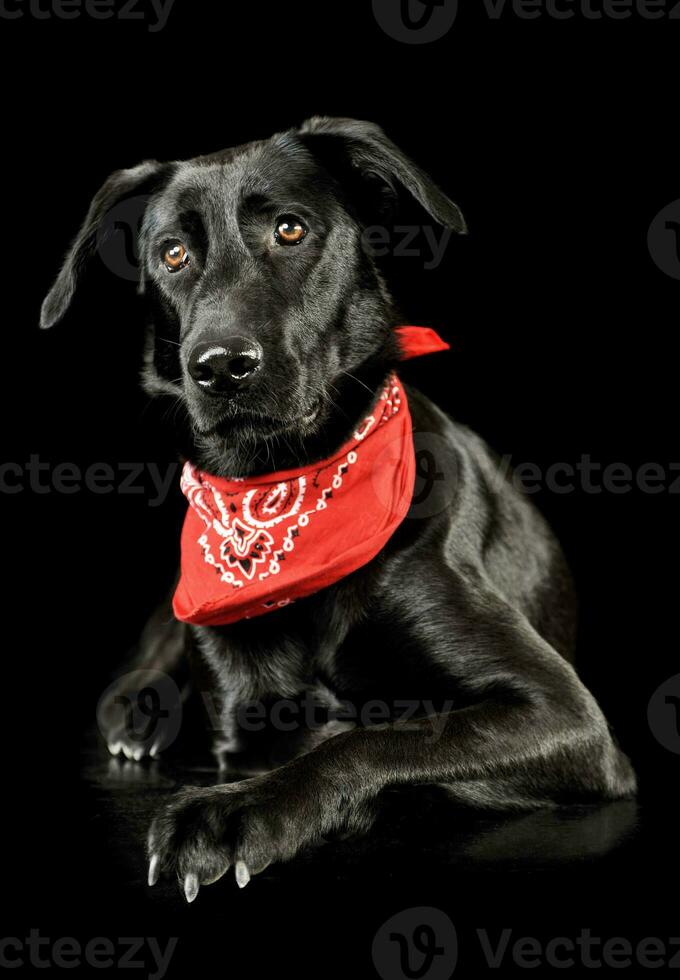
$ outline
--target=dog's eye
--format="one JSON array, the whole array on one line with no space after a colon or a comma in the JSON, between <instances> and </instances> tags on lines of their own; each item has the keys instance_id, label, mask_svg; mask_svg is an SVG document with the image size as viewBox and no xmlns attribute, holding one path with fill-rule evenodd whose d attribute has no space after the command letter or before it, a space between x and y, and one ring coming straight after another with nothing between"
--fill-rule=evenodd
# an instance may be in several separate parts
<instances>
[{"instance_id":1,"label":"dog's eye","mask_svg":"<svg viewBox=\"0 0 680 980\"><path fill-rule=\"evenodd\" d=\"M308 230L302 221L293 215L283 215L278 220L274 235L276 242L281 245L296 245L301 243L307 234Z\"/></svg>"},{"instance_id":2,"label":"dog's eye","mask_svg":"<svg viewBox=\"0 0 680 980\"><path fill-rule=\"evenodd\" d=\"M181 242L175 241L164 249L162 258L167 270L172 273L180 271L189 264L189 252Z\"/></svg>"}]
</instances>

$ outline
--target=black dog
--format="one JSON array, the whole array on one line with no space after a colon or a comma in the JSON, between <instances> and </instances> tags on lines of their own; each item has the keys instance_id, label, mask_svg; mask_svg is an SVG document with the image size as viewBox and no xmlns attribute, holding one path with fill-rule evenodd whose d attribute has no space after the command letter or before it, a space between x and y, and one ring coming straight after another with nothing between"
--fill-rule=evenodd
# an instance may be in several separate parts
<instances>
[{"instance_id":1,"label":"black dog","mask_svg":"<svg viewBox=\"0 0 680 980\"><path fill-rule=\"evenodd\" d=\"M499 475L491 454L479 437L446 418L425 396L408 391L415 430L435 434L446 449L439 465L457 476L432 492L443 496L428 518L404 522L377 558L337 584L277 612L227 627L203 628L155 620L144 636L138 666L177 671L192 643L207 666L221 710L217 750L224 767L251 777L211 788L187 788L156 818L150 836L150 882L166 869L176 872L189 899L235 864L238 883L336 832L359 833L371 827L384 789L419 783L443 786L454 801L477 807L511 809L614 799L635 793L633 768L614 742L600 709L572 668L575 620L571 583L560 551L537 511ZM298 130L185 163L147 163L111 176L98 194L43 309L43 327L64 316L108 212L125 197L143 195L147 201L140 236L144 289L152 314L143 383L151 394L172 394L185 408L184 452L202 471L235 477L289 468L325 457L341 446L377 397L398 356L392 328L401 321L361 234L366 226L383 219L405 188L439 224L463 233L466 225L458 208L371 123L315 118ZM326 722L284 735L273 726L250 738L239 724L239 707L248 702L299 701L307 696L326 710ZM392 708L390 718L374 725L342 721L340 702L361 706L376 699ZM109 745L133 754L122 731L111 731ZM403 700L420 706L406 721ZM215 360L203 357L211 345L223 349Z\"/></svg>"}]
</instances>

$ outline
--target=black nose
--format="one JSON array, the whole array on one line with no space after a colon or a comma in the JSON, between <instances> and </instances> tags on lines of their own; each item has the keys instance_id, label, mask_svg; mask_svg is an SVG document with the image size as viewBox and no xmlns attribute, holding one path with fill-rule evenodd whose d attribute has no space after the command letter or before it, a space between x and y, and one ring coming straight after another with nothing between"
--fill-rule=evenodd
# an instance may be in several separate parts
<instances>
[{"instance_id":1,"label":"black nose","mask_svg":"<svg viewBox=\"0 0 680 980\"><path fill-rule=\"evenodd\" d=\"M233 391L249 382L260 366L263 355L262 348L256 341L241 337L232 337L224 342L202 342L196 345L189 356L188 371L194 381L204 390L219 393Z\"/></svg>"}]
</instances>

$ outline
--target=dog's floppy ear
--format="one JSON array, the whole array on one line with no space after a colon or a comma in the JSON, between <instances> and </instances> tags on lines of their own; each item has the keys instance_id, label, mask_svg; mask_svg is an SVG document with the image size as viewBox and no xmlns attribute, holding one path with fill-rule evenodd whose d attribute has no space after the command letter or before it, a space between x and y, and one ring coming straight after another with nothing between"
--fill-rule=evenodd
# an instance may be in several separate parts
<instances>
[{"instance_id":1,"label":"dog's floppy ear","mask_svg":"<svg viewBox=\"0 0 680 980\"><path fill-rule=\"evenodd\" d=\"M427 174L390 141L379 126L370 122L342 118L314 117L304 122L299 131L300 136L312 152L318 153L323 162L333 170L332 158L341 159L363 178L380 180L394 192L396 183L401 184L436 221L460 234L467 234L467 225L459 207L447 197Z\"/></svg>"},{"instance_id":2,"label":"dog's floppy ear","mask_svg":"<svg viewBox=\"0 0 680 980\"><path fill-rule=\"evenodd\" d=\"M111 209L129 196L151 193L157 187L168 171L168 166L154 161L146 161L133 168L117 171L110 175L94 197L84 221L66 256L60 272L52 288L42 304L40 326L47 329L62 319L70 305L87 262L96 252L100 230L105 219Z\"/></svg>"}]
</instances>

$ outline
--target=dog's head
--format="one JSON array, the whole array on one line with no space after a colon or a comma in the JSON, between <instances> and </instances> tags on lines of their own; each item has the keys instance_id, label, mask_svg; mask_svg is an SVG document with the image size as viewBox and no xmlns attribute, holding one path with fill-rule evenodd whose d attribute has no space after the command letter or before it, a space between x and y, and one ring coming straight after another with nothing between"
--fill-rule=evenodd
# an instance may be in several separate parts
<instances>
[{"instance_id":1,"label":"dog's head","mask_svg":"<svg viewBox=\"0 0 680 980\"><path fill-rule=\"evenodd\" d=\"M384 221L403 187L441 224L462 233L466 227L458 207L373 124L351 120L316 118L294 131L190 161L165 164L152 161L112 175L96 195L84 223L42 308L42 327L50 327L65 315L89 258L97 251L108 215L130 197L144 201L138 242L142 286L151 310L144 383L148 392L178 397L186 411L193 461L219 475L240 475L270 468L282 468L322 456L340 445L374 396L397 356L392 327L397 323L390 297L363 237L365 227Z\"/></svg>"}]
</instances>

